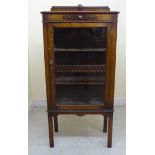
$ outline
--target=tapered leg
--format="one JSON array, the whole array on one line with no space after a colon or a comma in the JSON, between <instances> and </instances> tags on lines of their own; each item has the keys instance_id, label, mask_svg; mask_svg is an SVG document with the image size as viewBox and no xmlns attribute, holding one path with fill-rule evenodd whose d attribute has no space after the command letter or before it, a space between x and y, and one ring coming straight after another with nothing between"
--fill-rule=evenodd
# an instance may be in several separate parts
<instances>
[{"instance_id":1,"label":"tapered leg","mask_svg":"<svg viewBox=\"0 0 155 155\"><path fill-rule=\"evenodd\" d=\"M54 126L55 132L58 132L58 118L56 114L54 117Z\"/></svg>"},{"instance_id":2,"label":"tapered leg","mask_svg":"<svg viewBox=\"0 0 155 155\"><path fill-rule=\"evenodd\" d=\"M53 126L53 118L49 113L48 115L48 120L49 134L49 139L50 147L54 147L54 139Z\"/></svg>"},{"instance_id":3,"label":"tapered leg","mask_svg":"<svg viewBox=\"0 0 155 155\"><path fill-rule=\"evenodd\" d=\"M111 148L112 146L112 135L113 121L113 115L111 115L109 116L108 125L108 145L107 143L108 148Z\"/></svg>"},{"instance_id":4,"label":"tapered leg","mask_svg":"<svg viewBox=\"0 0 155 155\"><path fill-rule=\"evenodd\" d=\"M107 116L104 116L104 121L103 128L103 132L107 132Z\"/></svg>"}]
</instances>

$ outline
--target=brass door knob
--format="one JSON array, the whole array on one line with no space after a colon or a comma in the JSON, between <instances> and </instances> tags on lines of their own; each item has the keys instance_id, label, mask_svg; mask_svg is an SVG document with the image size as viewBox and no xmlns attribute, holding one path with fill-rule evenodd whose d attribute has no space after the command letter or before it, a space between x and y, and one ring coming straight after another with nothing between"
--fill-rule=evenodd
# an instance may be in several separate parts
<instances>
[{"instance_id":1,"label":"brass door knob","mask_svg":"<svg viewBox=\"0 0 155 155\"><path fill-rule=\"evenodd\" d=\"M50 66L53 66L53 60L50 60Z\"/></svg>"}]
</instances>

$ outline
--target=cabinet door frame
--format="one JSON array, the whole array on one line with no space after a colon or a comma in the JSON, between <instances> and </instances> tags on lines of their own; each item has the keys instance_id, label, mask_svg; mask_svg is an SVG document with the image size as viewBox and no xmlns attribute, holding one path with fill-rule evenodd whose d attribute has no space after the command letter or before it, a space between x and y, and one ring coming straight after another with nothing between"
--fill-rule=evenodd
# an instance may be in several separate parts
<instances>
[{"instance_id":1,"label":"cabinet door frame","mask_svg":"<svg viewBox=\"0 0 155 155\"><path fill-rule=\"evenodd\" d=\"M116 39L116 25L115 25L112 23L48 23L46 27L46 41L47 41L46 45L45 52L48 52L45 55L46 59L46 63L48 62L48 65L46 64L45 65L47 69L48 75L46 77L46 81L47 93L48 107L50 109L56 109L59 107L55 102L56 92L55 73L55 68L50 66L51 59L54 64L54 36L53 32L54 28L84 28L99 27L103 27L107 28L107 41L106 60L106 65L107 65L105 81L105 91L104 98L105 96L105 101L104 105L93 105L89 105L90 109L98 109L112 108L113 106L113 104L114 90L111 89L114 89L114 77L111 77L115 75L115 59ZM83 109L85 108L88 109L88 106L72 105L70 106L62 105L60 106L65 108L63 109L73 109L76 107Z\"/></svg>"}]
</instances>

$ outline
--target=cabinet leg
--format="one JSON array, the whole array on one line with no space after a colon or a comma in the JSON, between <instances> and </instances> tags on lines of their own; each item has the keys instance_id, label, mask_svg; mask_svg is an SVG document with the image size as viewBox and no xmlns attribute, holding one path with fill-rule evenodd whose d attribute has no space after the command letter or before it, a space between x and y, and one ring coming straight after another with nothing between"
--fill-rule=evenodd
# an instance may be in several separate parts
<instances>
[{"instance_id":1,"label":"cabinet leg","mask_svg":"<svg viewBox=\"0 0 155 155\"><path fill-rule=\"evenodd\" d=\"M54 117L54 126L55 132L58 132L58 116L56 114Z\"/></svg>"},{"instance_id":2,"label":"cabinet leg","mask_svg":"<svg viewBox=\"0 0 155 155\"><path fill-rule=\"evenodd\" d=\"M54 139L53 126L53 118L49 113L48 115L48 120L49 134L49 139L50 147L54 147Z\"/></svg>"},{"instance_id":3,"label":"cabinet leg","mask_svg":"<svg viewBox=\"0 0 155 155\"><path fill-rule=\"evenodd\" d=\"M103 128L103 132L107 132L107 116L104 116L104 121Z\"/></svg>"},{"instance_id":4,"label":"cabinet leg","mask_svg":"<svg viewBox=\"0 0 155 155\"><path fill-rule=\"evenodd\" d=\"M109 116L108 125L108 142L107 147L110 148L112 147L112 135L113 121L113 115L111 115Z\"/></svg>"}]
</instances>

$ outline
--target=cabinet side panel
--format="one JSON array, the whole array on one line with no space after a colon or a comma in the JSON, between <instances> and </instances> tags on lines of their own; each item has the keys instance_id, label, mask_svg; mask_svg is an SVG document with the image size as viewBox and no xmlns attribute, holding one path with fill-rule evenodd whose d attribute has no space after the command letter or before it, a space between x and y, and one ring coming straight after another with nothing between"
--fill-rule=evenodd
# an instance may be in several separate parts
<instances>
[{"instance_id":1,"label":"cabinet side panel","mask_svg":"<svg viewBox=\"0 0 155 155\"><path fill-rule=\"evenodd\" d=\"M115 79L115 71L116 55L116 46L117 30L117 24L115 23L116 24L111 24L111 29L110 34L111 38L110 42L111 46L110 57L110 84L109 99L109 104L111 108L113 108L114 100L114 95Z\"/></svg>"},{"instance_id":2,"label":"cabinet side panel","mask_svg":"<svg viewBox=\"0 0 155 155\"><path fill-rule=\"evenodd\" d=\"M105 86L105 90L106 88L105 93L105 108L108 108L109 104L109 97L110 83L110 65L111 61L110 63L111 51L111 39L110 32L111 28L109 24L108 23L107 30L107 46L106 61L107 68L106 71L106 75L105 82L106 80Z\"/></svg>"},{"instance_id":3,"label":"cabinet side panel","mask_svg":"<svg viewBox=\"0 0 155 155\"><path fill-rule=\"evenodd\" d=\"M55 109L56 107L55 100L56 92L56 88L55 84L56 86L55 79L55 69L54 65L55 67L54 52L54 36L53 31L54 33L53 26L52 28L50 24L48 24L48 51L49 59L50 71L49 75L50 77L49 81L50 79L50 84L51 90L50 88L51 100L51 105L52 109Z\"/></svg>"},{"instance_id":4,"label":"cabinet side panel","mask_svg":"<svg viewBox=\"0 0 155 155\"><path fill-rule=\"evenodd\" d=\"M48 28L46 23L43 23L43 31L44 45L44 56L45 70L46 85L47 104L48 108L52 107L51 106L51 102L50 89L50 82L49 69L49 65L48 61L49 63L48 48Z\"/></svg>"}]
</instances>

